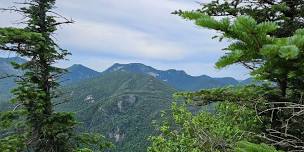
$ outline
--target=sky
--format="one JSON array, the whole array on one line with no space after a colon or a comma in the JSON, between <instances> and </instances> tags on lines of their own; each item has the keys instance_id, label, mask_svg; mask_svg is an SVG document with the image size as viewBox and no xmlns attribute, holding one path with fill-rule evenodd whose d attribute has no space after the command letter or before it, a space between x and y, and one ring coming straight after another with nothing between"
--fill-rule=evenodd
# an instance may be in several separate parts
<instances>
[{"instance_id":1,"label":"sky","mask_svg":"<svg viewBox=\"0 0 304 152\"><path fill-rule=\"evenodd\" d=\"M224 54L223 48L227 47L227 42L218 42L218 40L211 39L216 33L212 31L195 26L191 21L187 21L176 15L170 13L176 10L192 10L201 7L197 2L207 2L211 0L85 0L57 0L55 11L68 18L75 20L74 24L61 26L54 36L57 42L61 47L69 50L73 55L68 57L68 61L61 62L56 65L65 68L74 64L80 64L101 72L115 63L142 63L153 67L162 70L174 69L186 71L190 75L196 76L205 74L214 77L233 77L237 79L243 79L248 78L248 71L240 66L233 66L223 69L216 69L214 65L218 58ZM0 27L13 26L23 26L17 23L23 18L16 14L8 12L0 12ZM13 5L13 2L25 0L0 0L0 7L8 7ZM0 51L0 56L4 57L13 56Z\"/></svg>"}]
</instances>

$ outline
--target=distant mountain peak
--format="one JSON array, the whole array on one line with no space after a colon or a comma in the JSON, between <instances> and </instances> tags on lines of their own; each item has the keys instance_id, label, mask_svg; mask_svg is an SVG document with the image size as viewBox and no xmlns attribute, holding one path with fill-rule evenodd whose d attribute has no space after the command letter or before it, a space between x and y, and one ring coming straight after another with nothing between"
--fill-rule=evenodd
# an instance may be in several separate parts
<instances>
[{"instance_id":1,"label":"distant mountain peak","mask_svg":"<svg viewBox=\"0 0 304 152\"><path fill-rule=\"evenodd\" d=\"M213 78L207 75L195 76L188 75L185 71L181 70L171 69L163 71L162 70L158 70L152 67L145 65L141 63L135 63L123 64L115 63L115 64L103 72L104 73L114 72L121 71L129 72L133 73L137 73L151 76L160 80L179 90L190 91L196 91L201 89L219 87L230 85L236 85L240 84L238 81L233 78L229 77L219 78Z\"/></svg>"},{"instance_id":2,"label":"distant mountain peak","mask_svg":"<svg viewBox=\"0 0 304 152\"><path fill-rule=\"evenodd\" d=\"M189 75L183 70L170 69L163 72L173 73L177 73L180 74Z\"/></svg>"},{"instance_id":3,"label":"distant mountain peak","mask_svg":"<svg viewBox=\"0 0 304 152\"><path fill-rule=\"evenodd\" d=\"M144 65L146 64L138 63L130 63L126 64L120 64L120 66L131 66L141 68L153 69L156 70L150 66Z\"/></svg>"},{"instance_id":4,"label":"distant mountain peak","mask_svg":"<svg viewBox=\"0 0 304 152\"><path fill-rule=\"evenodd\" d=\"M145 65L141 63L136 63L122 64L116 63L113 65L105 71L105 73L108 72L125 71L133 72L138 73L145 73L147 74L153 72L154 74L157 70L149 66Z\"/></svg>"},{"instance_id":5,"label":"distant mountain peak","mask_svg":"<svg viewBox=\"0 0 304 152\"><path fill-rule=\"evenodd\" d=\"M63 76L62 78L65 84L70 83L76 82L82 80L93 78L97 77L101 75L102 74L98 72L83 65L79 64L75 64L67 68L68 72L64 75Z\"/></svg>"},{"instance_id":6,"label":"distant mountain peak","mask_svg":"<svg viewBox=\"0 0 304 152\"><path fill-rule=\"evenodd\" d=\"M74 64L70 67L86 67L81 64Z\"/></svg>"},{"instance_id":7,"label":"distant mountain peak","mask_svg":"<svg viewBox=\"0 0 304 152\"><path fill-rule=\"evenodd\" d=\"M69 69L67 70L72 69L82 69L93 70L81 64L74 64L66 69Z\"/></svg>"}]
</instances>

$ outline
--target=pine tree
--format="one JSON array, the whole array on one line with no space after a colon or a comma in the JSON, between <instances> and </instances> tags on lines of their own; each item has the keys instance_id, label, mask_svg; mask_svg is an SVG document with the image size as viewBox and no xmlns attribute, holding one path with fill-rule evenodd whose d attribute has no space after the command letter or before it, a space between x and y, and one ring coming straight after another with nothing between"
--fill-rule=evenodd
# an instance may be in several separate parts
<instances>
[{"instance_id":1,"label":"pine tree","mask_svg":"<svg viewBox=\"0 0 304 152\"><path fill-rule=\"evenodd\" d=\"M251 75L263 82L257 85L207 89L196 92L175 94L180 97L188 104L177 108L172 108L173 122L165 122L159 127L161 134L150 138L152 143L148 150L157 152L162 150L173 151L266 151L273 152L277 149L287 151L304 151L304 131L303 127L304 121L304 107L303 103L304 87L304 72L303 68L304 62L304 25L303 18L304 4L302 0L295 1L287 0L215 0L209 3L203 3L201 9L190 11L178 11L174 13L194 22L197 26L217 31L218 35L213 38L225 39L232 43L228 47L223 49L226 53L216 63L216 68L222 68L236 64L240 64L251 70ZM211 103L217 105L212 114L201 112L193 114L186 107L190 104L204 106ZM273 145L269 146L262 142ZM238 133L243 134L238 137Z\"/></svg>"},{"instance_id":2,"label":"pine tree","mask_svg":"<svg viewBox=\"0 0 304 152\"><path fill-rule=\"evenodd\" d=\"M268 106L266 116L269 117L268 122L265 122L265 128L269 122L270 128L265 130L265 133L269 132L272 137L276 138L271 140L279 143L278 139L283 140L279 147L288 150L294 150L302 146L303 142L303 125L304 121L301 116L303 115L303 106L301 102L303 94L303 80L304 72L302 67L304 64L304 29L297 29L291 37L279 37L270 34L281 28L274 22L263 22L259 23L253 18L249 16L241 16L234 19L224 18L218 19L199 12L181 12L181 16L187 19L194 20L196 25L221 32L220 39L228 39L232 42L225 50L227 54L220 58L216 64L217 68L222 68L231 65L240 63L251 68L251 75L261 80L266 80L270 82L277 82L278 85L273 85L268 88L274 92L266 94L266 101L264 104ZM222 95L223 91L214 96L228 97ZM199 97L205 97L206 94L203 92ZM264 113L261 106L258 112ZM288 91L286 86L281 83L288 84ZM236 97L240 97L242 94L236 94ZM281 93L276 93L276 90L280 90Z\"/></svg>"},{"instance_id":3,"label":"pine tree","mask_svg":"<svg viewBox=\"0 0 304 152\"><path fill-rule=\"evenodd\" d=\"M104 144L99 144L103 137L101 136L92 136L90 139L86 133L85 136L78 136L75 132L75 128L77 123L72 113L58 112L54 112L54 98L58 97L56 90L59 85L58 78L63 74L64 70L53 66L54 64L63 59L70 54L67 50L60 48L52 38L54 33L60 25L74 22L69 20L54 12L55 0L28 0L18 4L24 6L20 8L14 7L7 9L3 9L20 13L27 19L25 28L0 28L0 50L9 51L26 58L29 61L23 64L12 63L16 69L20 69L24 71L23 75L17 78L18 87L13 90L14 97L11 101L17 105L15 109L1 114L0 117L1 121L0 124L1 130L0 151L23 151L23 150L39 152L68 152L75 151L80 147L90 145L90 143L99 145L98 149L103 148ZM63 21L57 21L58 18L63 19Z\"/></svg>"},{"instance_id":4,"label":"pine tree","mask_svg":"<svg viewBox=\"0 0 304 152\"><path fill-rule=\"evenodd\" d=\"M202 3L202 8L192 12L200 13L215 17L215 16L228 17L234 19L240 16L249 16L253 18L257 23L268 22L272 22L278 24L277 30L273 31L267 34L277 37L289 37L295 34L298 29L304 28L304 1L302 0L224 0L226 1L218 0L214 0L209 3ZM293 88L293 86L303 86L303 80L300 78L294 78L294 80L289 80L288 71L281 71L279 76L272 80L280 86L281 94L284 98L289 88ZM256 69L256 64L250 64L244 61L238 61L246 67L251 70ZM270 75L277 75L277 73L271 70L267 71ZM175 13L179 14L183 14L183 11L176 11ZM260 62L254 62L258 64Z\"/></svg>"},{"instance_id":5,"label":"pine tree","mask_svg":"<svg viewBox=\"0 0 304 152\"><path fill-rule=\"evenodd\" d=\"M259 23L268 21L269 22L274 22L279 25L279 29L271 34L277 37L285 37L292 36L296 30L304 27L303 15L304 9L304 0L213 0L208 3L201 3L202 8L195 11L201 13L211 16L215 17L216 16L234 18L241 16L250 16L254 19Z\"/></svg>"}]
</instances>

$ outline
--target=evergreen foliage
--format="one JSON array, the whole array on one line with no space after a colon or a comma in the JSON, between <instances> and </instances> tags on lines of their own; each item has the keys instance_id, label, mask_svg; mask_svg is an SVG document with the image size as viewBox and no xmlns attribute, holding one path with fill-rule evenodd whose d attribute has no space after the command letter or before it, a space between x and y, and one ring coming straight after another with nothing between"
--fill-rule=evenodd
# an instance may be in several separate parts
<instances>
[{"instance_id":1,"label":"evergreen foliage","mask_svg":"<svg viewBox=\"0 0 304 152\"><path fill-rule=\"evenodd\" d=\"M277 37L287 37L292 36L297 29L304 28L304 18L303 14L304 10L304 0L213 0L208 3L202 3L201 6L203 7L195 11L196 12L204 14L215 17L228 17L234 19L240 16L250 16L259 23L266 22L273 22L279 25L279 29L271 33L271 35L275 35ZM178 11L174 12L180 14L185 13L182 11Z\"/></svg>"},{"instance_id":2,"label":"evergreen foliage","mask_svg":"<svg viewBox=\"0 0 304 152\"><path fill-rule=\"evenodd\" d=\"M268 22L258 23L252 18L248 16L242 16L231 22L227 17L221 20L217 20L209 16L195 12L184 12L182 16L188 19L196 20L195 21L197 25L223 32L221 38L225 38L235 41L224 50L227 52L225 56L221 57L219 61L215 64L218 68L222 68L234 64L238 63L250 68L252 71L251 73L258 79L271 81L277 83L281 90L283 98L286 96L287 88L292 88L292 91L302 91L303 81L299 76L303 75L303 71L301 67L303 64L303 42L304 42L302 29L297 30L293 36L284 38L277 38L269 35L269 33L277 30L278 26L274 23Z\"/></svg>"},{"instance_id":3,"label":"evergreen foliage","mask_svg":"<svg viewBox=\"0 0 304 152\"><path fill-rule=\"evenodd\" d=\"M162 126L159 126L162 135L150 137L152 144L147 150L151 152L159 152L163 151L170 152L191 152L208 151L212 152L217 151L232 151L236 145L237 142L245 140L250 141L256 141L254 134L261 132L261 124L260 117L256 116L254 109L250 109L231 102L224 102L217 105L215 113L201 112L195 115L188 110L187 110L185 105L181 105L173 104L172 108L174 121L174 125L170 124L170 121L165 121Z\"/></svg>"},{"instance_id":4,"label":"evergreen foliage","mask_svg":"<svg viewBox=\"0 0 304 152\"><path fill-rule=\"evenodd\" d=\"M17 105L12 111L2 112L0 116L1 126L1 130L0 151L21 151L25 150L39 152L67 152L76 151L83 146L88 146L87 142L92 142L92 144L102 144L97 148L104 148L101 137L97 139L102 141L98 143L95 137L91 140L86 140L76 133L74 129L77 123L72 113L64 112L54 112L54 104L53 99L57 97L56 89L59 85L57 80L65 70L51 66L71 53L61 48L55 43L52 37L58 26L64 24L74 22L71 20L57 21L56 19L62 16L52 11L55 4L55 0L28 0L20 4L22 8L14 7L7 9L3 9L17 12L23 14L27 20L25 28L0 28L0 49L6 51L12 52L22 57L26 57L30 61L23 63L11 63L15 68L24 71L23 75L18 77L17 82L18 87L13 90L14 99L11 102Z\"/></svg>"},{"instance_id":5,"label":"evergreen foliage","mask_svg":"<svg viewBox=\"0 0 304 152\"><path fill-rule=\"evenodd\" d=\"M303 139L303 127L299 124L303 124L303 120L301 116L303 113L303 107L301 104L301 94L303 94L303 76L304 74L302 68L304 61L303 59L304 51L303 45L304 41L303 29L297 30L293 36L280 38L274 36L270 36L268 33L275 31L278 27L275 23L269 22L257 23L252 17L246 16L239 17L232 21L227 18L217 20L209 16L195 12L185 12L181 15L188 19L195 20L197 25L219 31L223 33L221 38L228 38L234 42L226 48L227 54L220 59L217 63L217 67L222 68L237 63L241 63L247 67L251 67L251 74L258 79L277 83L277 87L271 90L276 88L280 90L280 94L271 94L272 98L269 98L265 103L269 104L269 111L273 112L268 114L271 124L271 131L264 131L266 132L270 132L271 135L276 134L276 139L268 139L277 141L279 138L283 139L288 138L292 138L292 143L287 142L288 146L285 145L286 143L279 145L284 149L295 148L296 150L300 144L302 149ZM293 142L299 145L297 146L292 146Z\"/></svg>"},{"instance_id":6,"label":"evergreen foliage","mask_svg":"<svg viewBox=\"0 0 304 152\"><path fill-rule=\"evenodd\" d=\"M193 144L178 147L177 151L276 151L273 147L266 146L263 142L273 145L277 149L287 151L304 151L303 124L304 106L302 100L304 92L303 88L304 78L303 68L304 62L304 50L303 46L304 42L303 27L303 1L274 0L264 1L230 0L232 1L213 1L210 3L202 4L204 8L194 11L182 11L174 12L186 19L194 21L197 26L214 30L221 34L214 37L220 40L227 39L231 44L223 50L227 53L220 58L216 64L216 68L223 68L235 64L240 64L249 69L252 76L267 83L259 86L234 87L203 90L195 93L181 93L186 102L198 105L205 105L215 102L219 104L219 107L225 107L228 112L220 112L224 109L217 109L214 115L204 116L210 120L218 115L215 122L222 122L221 117L228 117L224 122L234 130L249 119L253 120L257 119L259 123L257 129L243 128L245 132L251 132L251 138L245 139L235 140L229 143L229 136L224 137L221 143L225 144L228 143L227 149L218 149L214 150L212 146L205 146L199 150L194 144L199 140L194 137L205 135L197 130L202 129L211 134L211 137L223 137L215 132L214 122L206 122L207 126L214 126L210 129L206 129L204 124L201 124L195 128L189 130L194 130L191 135L183 130L196 126L195 124L179 125L179 121L161 128L167 128L160 136L152 137L152 145L149 150L154 151L161 151L156 147L173 147L177 145L183 145L182 142ZM247 115L248 118L236 119L229 117L238 113L245 107L247 112L252 111L251 115ZM179 110L181 113L191 115L187 110ZM239 107L224 106L228 103ZM172 138L172 135L181 135L176 138ZM200 117L200 113L193 117ZM219 18L213 16L225 16ZM238 124L229 123L232 122L238 122ZM192 120L191 117L185 120ZM173 127L177 125L177 130ZM210 139L206 137L202 139Z\"/></svg>"},{"instance_id":7,"label":"evergreen foliage","mask_svg":"<svg viewBox=\"0 0 304 152\"><path fill-rule=\"evenodd\" d=\"M245 141L241 141L237 143L237 148L234 150L237 152L279 152L273 147L269 146L265 144L256 144Z\"/></svg>"},{"instance_id":8,"label":"evergreen foliage","mask_svg":"<svg viewBox=\"0 0 304 152\"><path fill-rule=\"evenodd\" d=\"M212 17L215 16L228 17L224 20L232 19L233 20L241 16L250 16L252 19L252 27L254 23L253 20L257 23L269 24L273 24L272 27L267 27L267 25L259 25L266 28L265 30L271 30L269 31L263 31L269 35L280 38L289 37L294 36L298 29L304 28L303 15L304 0L289 1L291 0L262 0L264 1L256 0L231 0L225 1L219 0L215 0L209 3L202 4L202 8L195 11L190 12L184 11L176 11L177 14L184 16L190 13L191 18L196 17L200 18L201 14ZM281 69L276 71L272 73L272 71L266 71L270 75L279 75L275 81L280 86L283 96L285 96L290 82L300 82L304 81L300 78L297 78L294 80L289 81L289 72ZM243 64L247 68L253 70L259 67L260 62L260 56L254 62L249 60L242 55L243 59L237 62ZM297 52L291 44L281 49L281 53L289 50L287 49L292 49L293 55ZM241 43L230 47L241 47L240 50L244 50L244 43ZM276 63L287 63L283 61L285 60L280 60L272 64L275 64L278 66L282 66L282 64L277 64ZM261 47L259 43L253 38L256 47ZM251 57L256 50L252 52L250 51L246 52ZM229 62L224 56L221 62ZM216 21L210 21L209 19L208 24L216 23ZM212 29L223 31L214 26ZM291 68L287 66L280 68L286 69ZM219 66L223 66L224 63L219 62ZM241 54L234 51L235 55L240 55ZM202 20L200 24L207 24L201 19ZM273 29L275 24L277 25L276 29ZM285 55L281 55L280 57L284 58ZM293 64L293 63L288 62L288 65ZM258 35L256 32L251 34ZM236 39L233 36L232 39ZM207 26L201 25L208 28ZM238 59L235 58L234 61ZM250 37L247 39L250 40ZM231 59L230 62L233 62Z\"/></svg>"}]
</instances>

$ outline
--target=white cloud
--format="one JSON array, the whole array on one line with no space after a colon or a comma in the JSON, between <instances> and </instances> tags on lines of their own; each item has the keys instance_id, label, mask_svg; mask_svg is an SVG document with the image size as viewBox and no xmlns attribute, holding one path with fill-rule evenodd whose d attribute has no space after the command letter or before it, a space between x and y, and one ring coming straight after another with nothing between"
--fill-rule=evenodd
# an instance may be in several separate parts
<instances>
[{"instance_id":1,"label":"white cloud","mask_svg":"<svg viewBox=\"0 0 304 152\"><path fill-rule=\"evenodd\" d=\"M176 43L168 41L163 40L159 40L155 37L144 32L129 29L125 27L112 24L101 23L85 22L82 21L77 24L72 25L65 30L61 37L64 45L72 46L72 47L84 50L88 53L96 53L111 54L117 56L125 56L135 58L151 59L170 60L177 60L183 58L184 54L187 49L180 46Z\"/></svg>"},{"instance_id":2,"label":"white cloud","mask_svg":"<svg viewBox=\"0 0 304 152\"><path fill-rule=\"evenodd\" d=\"M60 11L68 16L75 16L76 24L66 28L67 33L61 36L60 40L64 42L63 44L72 50L74 55L82 51L93 52L98 55L109 55L122 56L136 58L163 60L165 61L190 60L193 58L200 59L201 62L210 62L210 56L214 57L216 53L218 57L221 52L215 52L220 50L218 42L210 39L214 33L207 30L198 29L190 22L188 22L175 15L172 15L171 12L178 9L194 9L199 6L195 1L177 0L111 0L89 1L75 0L73 1L59 1ZM76 32L78 36L75 37Z\"/></svg>"},{"instance_id":3,"label":"white cloud","mask_svg":"<svg viewBox=\"0 0 304 152\"><path fill-rule=\"evenodd\" d=\"M56 36L62 47L70 50L73 54L69 63L64 62L59 65L65 66L77 63L86 65L100 71L103 70L116 62L126 63L135 62L141 62L148 65L154 66L160 69L177 69L184 70L193 75L207 74L213 76L233 76L242 79L247 72L238 67L233 67L228 69L217 71L213 66L216 61L222 54L220 50L228 44L220 43L210 38L216 33L200 28L196 27L192 22L186 21L175 15L170 14L172 11L180 9L187 10L195 9L199 7L195 0L86 0L57 0L57 11L63 15L75 19L76 23L72 25L65 26L59 30ZM10 26L21 18L17 15L0 12L0 26ZM1 0L0 7L6 7L11 5L13 0ZM211 0L197 0L205 2ZM15 1L24 1L22 0L14 0Z\"/></svg>"}]
</instances>

